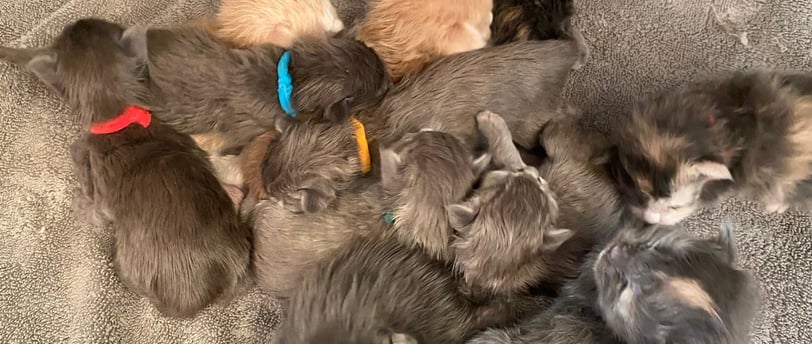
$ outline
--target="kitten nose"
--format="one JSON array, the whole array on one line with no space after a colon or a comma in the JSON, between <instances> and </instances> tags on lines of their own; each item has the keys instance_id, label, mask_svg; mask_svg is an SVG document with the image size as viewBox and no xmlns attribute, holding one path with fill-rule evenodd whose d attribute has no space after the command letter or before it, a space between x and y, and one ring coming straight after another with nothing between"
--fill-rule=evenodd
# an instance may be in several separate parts
<instances>
[{"instance_id":1,"label":"kitten nose","mask_svg":"<svg viewBox=\"0 0 812 344\"><path fill-rule=\"evenodd\" d=\"M649 224L659 224L662 219L662 215L660 213L648 210L646 210L643 215L645 221Z\"/></svg>"}]
</instances>

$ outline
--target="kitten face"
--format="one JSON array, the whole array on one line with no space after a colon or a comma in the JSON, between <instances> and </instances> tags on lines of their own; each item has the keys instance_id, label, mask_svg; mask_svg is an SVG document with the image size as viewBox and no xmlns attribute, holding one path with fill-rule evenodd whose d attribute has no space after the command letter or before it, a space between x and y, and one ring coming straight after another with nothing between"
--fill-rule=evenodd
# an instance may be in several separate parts
<instances>
[{"instance_id":1,"label":"kitten face","mask_svg":"<svg viewBox=\"0 0 812 344\"><path fill-rule=\"evenodd\" d=\"M447 207L450 222L457 236L453 243L457 266L463 273L467 282L472 285L483 286L490 290L498 292L521 292L545 274L545 269L537 264L540 255L553 252L574 233L568 229L559 229L555 225L559 210L555 195L534 167L527 167L517 172L495 171L486 174L480 187L472 198L463 203Z\"/></svg>"},{"instance_id":2,"label":"kitten face","mask_svg":"<svg viewBox=\"0 0 812 344\"><path fill-rule=\"evenodd\" d=\"M290 72L295 85L293 98L298 111L312 113L323 113L323 117L337 123L341 123L359 111L376 105L388 91L389 79L383 62L373 50L360 41L345 37L349 33L340 33L326 40L301 40L294 43L291 52Z\"/></svg>"},{"instance_id":3,"label":"kitten face","mask_svg":"<svg viewBox=\"0 0 812 344\"><path fill-rule=\"evenodd\" d=\"M679 227L665 226L653 226L642 229L632 229L621 233L602 250L594 267L594 273L598 289L598 304L608 325L629 343L669 343L706 342L710 337L727 342L736 331L746 330L746 326L732 319L740 317L741 305L751 302L746 294L749 277L732 266L735 254L729 232L723 233L718 241L696 239Z\"/></svg>"},{"instance_id":4,"label":"kitten face","mask_svg":"<svg viewBox=\"0 0 812 344\"><path fill-rule=\"evenodd\" d=\"M712 181L733 180L730 172L725 165L714 161L697 161L684 158L680 147L683 143L678 138L669 143L660 142L661 146L657 152L646 151L633 153L618 149L612 154L610 171L618 186L620 192L625 198L634 213L649 224L673 225L688 217L704 205L702 197L705 185ZM653 141L667 141L658 139Z\"/></svg>"},{"instance_id":5,"label":"kitten face","mask_svg":"<svg viewBox=\"0 0 812 344\"><path fill-rule=\"evenodd\" d=\"M92 121L94 116L109 116L120 111L122 102L132 101L133 96L143 90L138 79L138 62L131 51L129 51L131 30L126 30L120 25L99 19L90 18L79 20L65 27L50 48L34 49L30 50L2 48L2 58L23 65L37 76L40 80L65 99L72 108L82 117L81 123L86 124Z\"/></svg>"}]
</instances>

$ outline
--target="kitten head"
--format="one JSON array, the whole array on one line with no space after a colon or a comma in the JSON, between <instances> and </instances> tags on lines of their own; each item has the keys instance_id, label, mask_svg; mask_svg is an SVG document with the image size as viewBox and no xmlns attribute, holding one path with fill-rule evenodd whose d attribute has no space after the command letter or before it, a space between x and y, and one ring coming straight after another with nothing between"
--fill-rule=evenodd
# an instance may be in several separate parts
<instances>
[{"instance_id":1,"label":"kitten head","mask_svg":"<svg viewBox=\"0 0 812 344\"><path fill-rule=\"evenodd\" d=\"M384 64L375 52L363 43L353 39L345 38L346 34L339 33L337 36L325 39L304 39L296 41L291 48L290 72L294 86L293 103L300 112L319 114L335 123L342 123L358 111L374 106L383 98L389 88L389 81Z\"/></svg>"},{"instance_id":2,"label":"kitten head","mask_svg":"<svg viewBox=\"0 0 812 344\"><path fill-rule=\"evenodd\" d=\"M139 61L137 49L140 42L133 41L132 34L142 29L137 27L125 30L122 26L100 19L89 18L79 20L65 27L49 48L20 49L0 48L0 58L25 67L34 74L44 83L68 102L80 115L82 124L89 124L94 118L104 116L94 120L101 120L118 114L128 102L132 102L141 88L138 69L144 61Z\"/></svg>"},{"instance_id":3,"label":"kitten head","mask_svg":"<svg viewBox=\"0 0 812 344\"><path fill-rule=\"evenodd\" d=\"M703 101L689 95L672 97L662 97L641 105L632 114L628 121L622 121L614 132L616 147L611 148L608 161L610 173L633 211L647 223L673 225L691 215L713 196L705 192L709 183L731 183L733 178L729 169L723 162L723 155L709 136L705 116L714 116L714 110Z\"/></svg>"},{"instance_id":4,"label":"kitten head","mask_svg":"<svg viewBox=\"0 0 812 344\"><path fill-rule=\"evenodd\" d=\"M573 235L573 230L557 228L555 224L559 213L556 196L534 167L526 167L518 171L493 171L486 174L474 196L467 201L447 207L449 220L457 236L453 244L457 266L463 273L467 282L472 285L484 286L492 291L505 292L524 290L544 274L537 263L540 254L552 254L563 243Z\"/></svg>"},{"instance_id":5,"label":"kitten head","mask_svg":"<svg viewBox=\"0 0 812 344\"><path fill-rule=\"evenodd\" d=\"M270 142L260 167L263 182L269 195L283 202L286 208L294 212L305 212L312 213L324 210L336 197L336 193L344 189L351 179L362 172L361 162L354 127L348 118L345 124L339 125L323 122L293 122L280 118L277 122L277 129L280 133L279 138Z\"/></svg>"},{"instance_id":6,"label":"kitten head","mask_svg":"<svg viewBox=\"0 0 812 344\"><path fill-rule=\"evenodd\" d=\"M462 143L452 135L438 131L425 130L408 134L392 146L381 150L381 176L386 202L394 218L394 228L402 241L424 247L430 254L438 258L448 258L448 246L451 236L448 220L444 207L462 200L470 190L476 178L490 161L490 155L485 155L475 160Z\"/></svg>"},{"instance_id":7,"label":"kitten head","mask_svg":"<svg viewBox=\"0 0 812 344\"><path fill-rule=\"evenodd\" d=\"M679 227L659 225L640 229L632 229L622 232L605 247L598 256L594 269L598 293L598 305L606 322L617 334L630 343L690 343L711 342L734 343L738 339L745 339L752 313L753 291L750 287L750 276L734 267L735 253L729 226L724 229L717 240L701 240L693 237Z\"/></svg>"}]
</instances>

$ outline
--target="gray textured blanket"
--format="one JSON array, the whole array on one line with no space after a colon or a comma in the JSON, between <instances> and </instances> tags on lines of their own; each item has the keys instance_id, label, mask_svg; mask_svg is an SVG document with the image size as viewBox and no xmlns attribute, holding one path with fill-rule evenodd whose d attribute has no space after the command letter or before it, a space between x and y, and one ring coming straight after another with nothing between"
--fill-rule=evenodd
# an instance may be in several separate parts
<instances>
[{"instance_id":1,"label":"gray textured blanket","mask_svg":"<svg viewBox=\"0 0 812 344\"><path fill-rule=\"evenodd\" d=\"M0 343L250 343L270 338L281 314L278 302L256 290L226 307L211 307L191 321L173 321L160 316L151 306L120 285L110 266L111 233L78 223L70 212L70 198L76 182L71 175L67 146L80 131L69 116L69 110L36 80L13 66L0 65L0 276ZM572 101L603 124L635 98L692 79L742 67L771 66L812 71L812 0L580 0L577 24L583 31L592 49L592 60L574 76L569 93ZM719 209L706 211L687 223L693 228L715 228L724 216L730 216L742 226L738 234L741 265L754 271L761 283L762 309L753 334L755 343L807 343L812 337L812 235L809 215L791 213L780 216L766 216L752 204L732 200ZM82 16L97 16L125 23L176 23L212 12L217 0L0 0L0 44L20 47L43 45L67 23Z\"/></svg>"}]
</instances>

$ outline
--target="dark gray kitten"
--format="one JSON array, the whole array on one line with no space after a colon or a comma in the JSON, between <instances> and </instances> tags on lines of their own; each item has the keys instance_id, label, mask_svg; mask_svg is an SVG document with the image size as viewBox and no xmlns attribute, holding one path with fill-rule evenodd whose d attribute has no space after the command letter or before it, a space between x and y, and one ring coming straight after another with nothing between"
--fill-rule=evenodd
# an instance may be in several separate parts
<instances>
[{"instance_id":1,"label":"dark gray kitten","mask_svg":"<svg viewBox=\"0 0 812 344\"><path fill-rule=\"evenodd\" d=\"M250 216L254 231L254 267L257 283L266 290L279 297L288 297L297 287L297 283L302 273L314 267L317 262L334 256L339 248L360 238L383 232L388 226L384 221L384 207L381 203L381 195L380 184L373 178L359 178L351 183L329 206L318 213L296 213L289 211L284 202L274 199L259 201Z\"/></svg>"},{"instance_id":2,"label":"dark gray kitten","mask_svg":"<svg viewBox=\"0 0 812 344\"><path fill-rule=\"evenodd\" d=\"M723 226L718 238L707 240L694 238L680 227L666 226L652 226L641 229L629 228L622 231L605 247L591 256L579 278L564 285L561 295L552 307L512 329L486 331L468 343L474 344L495 343L553 343L557 344L594 343L626 343L630 344L657 343L747 343L757 298L756 289L750 274L734 268L735 252L730 226Z\"/></svg>"},{"instance_id":3,"label":"dark gray kitten","mask_svg":"<svg viewBox=\"0 0 812 344\"><path fill-rule=\"evenodd\" d=\"M269 45L237 49L217 39L206 30L195 26L181 26L169 29L134 26L127 30L127 39L121 41L121 49L133 56L139 67L128 71L149 87L138 99L160 114L162 120L182 133L193 134L212 132L224 132L236 147L243 145L252 137L273 127L277 117L285 118L277 97L277 63L285 49ZM305 39L295 42L290 49L290 73L293 83L292 105L301 113L300 118L321 117L341 122L354 112L376 104L387 90L389 82L382 62L373 50L356 40L338 37Z\"/></svg>"},{"instance_id":4,"label":"dark gray kitten","mask_svg":"<svg viewBox=\"0 0 812 344\"><path fill-rule=\"evenodd\" d=\"M448 260L453 256L449 249L452 233L445 207L463 200L472 187L482 170L488 166L491 156L487 154L474 159L472 153L464 147L460 141L450 134L432 130L423 130L416 133L407 134L395 144L381 150L380 158L383 189L394 220L392 231L404 244L422 247L434 258Z\"/></svg>"},{"instance_id":5,"label":"dark gray kitten","mask_svg":"<svg viewBox=\"0 0 812 344\"><path fill-rule=\"evenodd\" d=\"M538 169L524 165L518 151L511 141L507 125L501 117L491 112L483 112L478 115L478 126L489 142L494 164L499 169L485 174L479 188L465 201L448 207L449 221L458 234L453 244L457 265L470 285L479 286L496 293L524 292L533 286L544 285L556 288L565 278L574 277L585 256L602 236L608 236L607 229L615 228L621 219L620 203L610 181L581 161L561 156L548 160Z\"/></svg>"},{"instance_id":6,"label":"dark gray kitten","mask_svg":"<svg viewBox=\"0 0 812 344\"><path fill-rule=\"evenodd\" d=\"M525 148L532 148L538 145L538 134L544 124L550 119L558 116L562 108L562 91L571 70L578 59L579 51L576 42L565 40L518 42L447 56L430 65L417 76L403 80L391 89L380 105L373 109L362 113L359 118L365 123L370 122L372 136L383 144L391 143L404 134L427 128L448 132L464 142L466 146L475 147L480 141L475 118L477 113L487 110L503 115L517 144Z\"/></svg>"},{"instance_id":7,"label":"dark gray kitten","mask_svg":"<svg viewBox=\"0 0 812 344\"><path fill-rule=\"evenodd\" d=\"M385 235L354 240L333 257L306 274L290 302L288 314L276 335L275 344L332 343L363 344L418 343L461 343L489 322L479 322L475 314L478 309L459 290L458 282L446 265L431 258L422 249L401 244L397 238Z\"/></svg>"},{"instance_id":8,"label":"dark gray kitten","mask_svg":"<svg viewBox=\"0 0 812 344\"><path fill-rule=\"evenodd\" d=\"M229 195L219 183L205 154L188 135L179 133L161 120L161 112L157 112L147 127L132 124L117 132L106 134L84 134L70 149L80 187L75 200L77 216L100 226L113 222L116 240L113 262L122 282L135 292L149 299L161 313L174 317L190 317L217 299L227 299L248 275L251 230L241 225ZM125 49L133 34L114 24L96 19L84 19L67 26L50 47L27 52L3 50L4 57L24 66L64 98L78 115L80 123L85 127L117 117L128 106L139 103L149 91L137 76L138 59Z\"/></svg>"}]
</instances>

